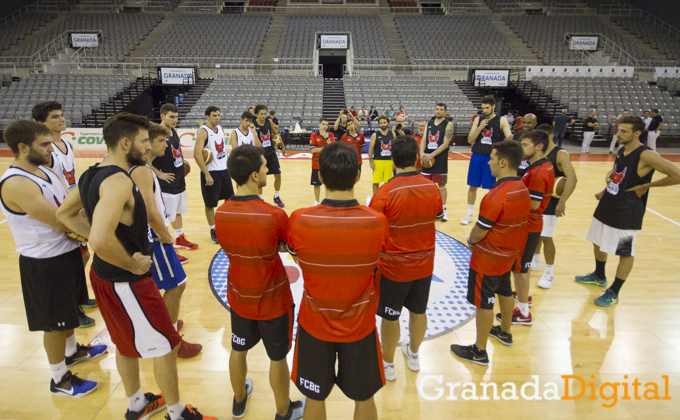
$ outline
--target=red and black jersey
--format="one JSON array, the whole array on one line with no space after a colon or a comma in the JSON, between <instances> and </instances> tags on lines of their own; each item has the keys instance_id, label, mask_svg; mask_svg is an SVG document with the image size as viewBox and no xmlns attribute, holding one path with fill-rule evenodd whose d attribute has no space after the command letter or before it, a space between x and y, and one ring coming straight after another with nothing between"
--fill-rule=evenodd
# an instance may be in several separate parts
<instances>
[{"instance_id":1,"label":"red and black jersey","mask_svg":"<svg viewBox=\"0 0 680 420\"><path fill-rule=\"evenodd\" d=\"M418 143L419 148L417 149L420 150L420 146L422 139L422 137L418 134L413 134L412 137L414 137ZM422 166L420 158L420 152L419 152L417 157L416 164L416 168L421 168Z\"/></svg>"},{"instance_id":2,"label":"red and black jersey","mask_svg":"<svg viewBox=\"0 0 680 420\"><path fill-rule=\"evenodd\" d=\"M364 134L360 132L356 132L356 136L352 136L349 132L342 136L341 141L351 147L357 152L358 156L358 162L360 166L362 163L362 155L363 149L365 142Z\"/></svg>"},{"instance_id":3,"label":"red and black jersey","mask_svg":"<svg viewBox=\"0 0 680 420\"><path fill-rule=\"evenodd\" d=\"M318 131L311 133L310 140L310 150L318 147L322 147L335 141L335 137L333 133L328 132L327 135L328 136L325 140ZM319 153L312 153L312 169L319 169Z\"/></svg>"},{"instance_id":4,"label":"red and black jersey","mask_svg":"<svg viewBox=\"0 0 680 420\"><path fill-rule=\"evenodd\" d=\"M529 190L532 201L540 201L541 203L538 209L531 211L528 227L528 232L541 232L543 225L542 215L549 203L552 196L555 176L552 164L547 158L542 158L529 166L523 176L522 181Z\"/></svg>"}]
</instances>

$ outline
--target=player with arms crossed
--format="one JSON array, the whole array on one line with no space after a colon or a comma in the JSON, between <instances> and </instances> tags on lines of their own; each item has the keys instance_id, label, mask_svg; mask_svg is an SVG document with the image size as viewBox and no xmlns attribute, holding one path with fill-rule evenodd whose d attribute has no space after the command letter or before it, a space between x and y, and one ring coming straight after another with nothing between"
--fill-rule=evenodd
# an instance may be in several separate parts
<instances>
[{"instance_id":1,"label":"player with arms crossed","mask_svg":"<svg viewBox=\"0 0 680 420\"><path fill-rule=\"evenodd\" d=\"M320 118L318 125L319 129L310 135L310 150L312 154L312 171L310 183L313 186L315 199L314 206L319 205L320 201L321 182L318 177L319 169L319 155L325 146L335 142L334 134L328 131L329 121L325 118Z\"/></svg>"},{"instance_id":2,"label":"player with arms crossed","mask_svg":"<svg viewBox=\"0 0 680 420\"><path fill-rule=\"evenodd\" d=\"M370 141L368 152L370 166L373 171L373 195L377 191L380 185L381 181L386 183L393 177L393 163L391 157L391 145L395 137L393 131L389 129L390 121L388 117L383 115L378 118L380 129L372 134Z\"/></svg>"},{"instance_id":3,"label":"player with arms crossed","mask_svg":"<svg viewBox=\"0 0 680 420\"><path fill-rule=\"evenodd\" d=\"M240 117L240 125L230 133L230 140L233 152L238 147L244 145L254 145L258 147L262 147L258 136L254 135L254 131L250 127L254 118L253 114L245 110Z\"/></svg>"},{"instance_id":4,"label":"player with arms crossed","mask_svg":"<svg viewBox=\"0 0 680 420\"><path fill-rule=\"evenodd\" d=\"M447 191L446 187L448 175L448 154L450 142L453 138L453 122L449 121L445 118L446 108L446 104L441 102L435 106L435 118L427 123L426 129L423 139L420 143L420 158L423 165L422 172L423 176L437 184L441 195L441 200L443 204L443 208L437 218L444 222L448 221L446 208L447 196Z\"/></svg>"},{"instance_id":5,"label":"player with arms crossed","mask_svg":"<svg viewBox=\"0 0 680 420\"><path fill-rule=\"evenodd\" d=\"M350 119L347 123L347 128L348 130L346 134L344 134L340 140L352 148L357 152L358 156L359 171L361 172L362 164L362 157L363 149L365 144L365 140L364 136L362 132L357 131L359 124L355 119Z\"/></svg>"},{"instance_id":6,"label":"player with arms crossed","mask_svg":"<svg viewBox=\"0 0 680 420\"><path fill-rule=\"evenodd\" d=\"M273 200L279 207L283 208L284 204L280 197L280 191L282 182L280 165L278 159L275 145L276 139L280 139L279 133L273 126L271 121L267 117L267 105L259 104L254 107L254 116L257 118L252 122L260 142L265 151L265 157L267 161L268 175L274 175L274 187L275 191ZM283 147L282 153L284 157L286 154L285 146L281 143ZM260 191L260 198L262 198L262 191Z\"/></svg>"}]
</instances>

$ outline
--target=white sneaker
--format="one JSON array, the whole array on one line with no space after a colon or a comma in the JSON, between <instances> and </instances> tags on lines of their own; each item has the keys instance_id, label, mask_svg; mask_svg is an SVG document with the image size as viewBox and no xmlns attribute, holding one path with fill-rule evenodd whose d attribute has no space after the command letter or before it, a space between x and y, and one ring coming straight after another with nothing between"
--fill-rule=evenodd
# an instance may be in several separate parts
<instances>
[{"instance_id":1,"label":"white sneaker","mask_svg":"<svg viewBox=\"0 0 680 420\"><path fill-rule=\"evenodd\" d=\"M397 378L394 366L394 364L389 364L384 361L383 362L383 363L385 378L388 381L395 381Z\"/></svg>"},{"instance_id":2,"label":"white sneaker","mask_svg":"<svg viewBox=\"0 0 680 420\"><path fill-rule=\"evenodd\" d=\"M448 221L447 214L447 210L444 208L442 212L441 222L446 222Z\"/></svg>"},{"instance_id":3,"label":"white sneaker","mask_svg":"<svg viewBox=\"0 0 680 420\"><path fill-rule=\"evenodd\" d=\"M531 270L535 272L540 271L541 271L542 267L542 263L539 259L539 261L532 260L531 266Z\"/></svg>"},{"instance_id":4,"label":"white sneaker","mask_svg":"<svg viewBox=\"0 0 680 420\"><path fill-rule=\"evenodd\" d=\"M460 223L463 225L468 225L472 220L473 216L468 214L462 219Z\"/></svg>"},{"instance_id":5,"label":"white sneaker","mask_svg":"<svg viewBox=\"0 0 680 420\"><path fill-rule=\"evenodd\" d=\"M313 205L314 206L318 206L320 203L317 201L315 201Z\"/></svg>"},{"instance_id":6,"label":"white sneaker","mask_svg":"<svg viewBox=\"0 0 680 420\"><path fill-rule=\"evenodd\" d=\"M370 206L371 200L372 200L372 196L371 195L367 195L366 202L366 207Z\"/></svg>"},{"instance_id":7,"label":"white sneaker","mask_svg":"<svg viewBox=\"0 0 680 420\"><path fill-rule=\"evenodd\" d=\"M408 368L412 371L416 372L420 370L419 358L418 354L414 354L410 349L410 342L404 342L401 346L402 353L407 357L407 362Z\"/></svg>"},{"instance_id":8,"label":"white sneaker","mask_svg":"<svg viewBox=\"0 0 680 420\"><path fill-rule=\"evenodd\" d=\"M554 277L550 274L544 273L540 280L538 282L538 287L545 289L550 289L553 285L554 281Z\"/></svg>"}]
</instances>

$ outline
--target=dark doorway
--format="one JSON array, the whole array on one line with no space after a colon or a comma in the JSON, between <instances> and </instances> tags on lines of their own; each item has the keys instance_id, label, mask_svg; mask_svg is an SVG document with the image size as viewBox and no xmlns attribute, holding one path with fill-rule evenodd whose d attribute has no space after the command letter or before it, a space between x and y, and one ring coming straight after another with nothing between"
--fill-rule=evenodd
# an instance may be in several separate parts
<instances>
[{"instance_id":1,"label":"dark doorway","mask_svg":"<svg viewBox=\"0 0 680 420\"><path fill-rule=\"evenodd\" d=\"M343 78L343 67L346 63L346 56L319 56L319 64L323 64L323 74L324 78Z\"/></svg>"}]
</instances>

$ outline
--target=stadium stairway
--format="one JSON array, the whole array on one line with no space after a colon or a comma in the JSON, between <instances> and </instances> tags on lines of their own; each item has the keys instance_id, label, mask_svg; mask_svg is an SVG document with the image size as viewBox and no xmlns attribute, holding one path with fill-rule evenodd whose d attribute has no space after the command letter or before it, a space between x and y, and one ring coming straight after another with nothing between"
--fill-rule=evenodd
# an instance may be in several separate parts
<instances>
[{"instance_id":1,"label":"stadium stairway","mask_svg":"<svg viewBox=\"0 0 680 420\"><path fill-rule=\"evenodd\" d=\"M100 108L93 111L90 115L83 117L83 123L80 124L74 123L74 127L102 127L106 119L120 112L130 112L138 114L143 114L136 106L141 96L147 93L147 89L158 84L157 79L149 77L139 77L121 92L107 102L101 104Z\"/></svg>"},{"instance_id":2,"label":"stadium stairway","mask_svg":"<svg viewBox=\"0 0 680 420\"><path fill-rule=\"evenodd\" d=\"M477 109L481 109L481 102L482 96L480 93L473 85L466 81L453 81L460 89L463 93L474 106Z\"/></svg>"},{"instance_id":3,"label":"stadium stairway","mask_svg":"<svg viewBox=\"0 0 680 420\"><path fill-rule=\"evenodd\" d=\"M41 27L27 36L24 40L20 41L2 54L3 57L8 57L16 55L18 50L24 46L30 45L35 41L41 38L44 33L49 32L55 27L61 24L67 20L70 16L70 12L63 11L59 11L57 17L45 25Z\"/></svg>"},{"instance_id":4,"label":"stadium stairway","mask_svg":"<svg viewBox=\"0 0 680 420\"><path fill-rule=\"evenodd\" d=\"M624 30L613 22L610 21L608 15L598 15L599 18L603 23L606 27L615 32L622 35L627 41L631 43L636 47L644 51L651 56L653 60L658 60L660 61L669 59L664 55L659 53L658 49L652 48L649 44L645 44L642 39L639 39L635 36Z\"/></svg>"},{"instance_id":5,"label":"stadium stairway","mask_svg":"<svg viewBox=\"0 0 680 420\"><path fill-rule=\"evenodd\" d=\"M174 11L165 13L165 17L154 29L147 37L143 39L140 43L134 50L130 57L126 60L128 61L132 58L140 58L147 57L148 53L151 49L161 38L168 30L172 25L173 23L181 14L177 8Z\"/></svg>"},{"instance_id":6,"label":"stadium stairway","mask_svg":"<svg viewBox=\"0 0 680 420\"><path fill-rule=\"evenodd\" d=\"M194 85L187 88L183 87L180 87L177 92L173 92L166 97L166 102L171 103L175 103L175 96L178 96L181 92L183 95L183 100L179 101L177 105L179 110L179 121L183 121L187 115L210 86L215 79L199 79ZM155 116L160 114L160 108L154 112Z\"/></svg>"},{"instance_id":7,"label":"stadium stairway","mask_svg":"<svg viewBox=\"0 0 680 420\"><path fill-rule=\"evenodd\" d=\"M329 125L333 125L341 110L346 109L343 79L324 79L323 94L323 111L322 115L329 120Z\"/></svg>"},{"instance_id":8,"label":"stadium stairway","mask_svg":"<svg viewBox=\"0 0 680 420\"><path fill-rule=\"evenodd\" d=\"M538 61L538 57L527 46L510 28L502 19L501 14L495 13L490 15L489 14L489 19L492 23L501 33L514 49L518 55L518 59L529 61Z\"/></svg>"},{"instance_id":9,"label":"stadium stairway","mask_svg":"<svg viewBox=\"0 0 680 420\"><path fill-rule=\"evenodd\" d=\"M394 59L394 65L409 65L406 49L399 33L396 28L396 25L394 19L394 14L390 13L391 14L381 14L380 17L387 44L389 56ZM384 1L384 0L381 1L381 6Z\"/></svg>"},{"instance_id":10,"label":"stadium stairway","mask_svg":"<svg viewBox=\"0 0 680 420\"><path fill-rule=\"evenodd\" d=\"M275 57L282 32L286 16L285 10L277 9L278 10L272 13L272 19L263 43L261 53L256 62L259 64L272 64Z\"/></svg>"}]
</instances>

